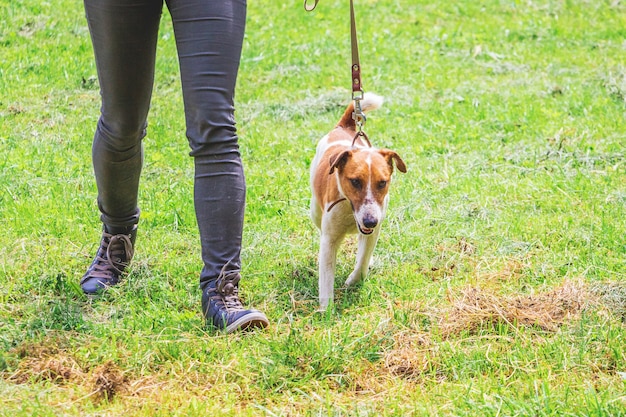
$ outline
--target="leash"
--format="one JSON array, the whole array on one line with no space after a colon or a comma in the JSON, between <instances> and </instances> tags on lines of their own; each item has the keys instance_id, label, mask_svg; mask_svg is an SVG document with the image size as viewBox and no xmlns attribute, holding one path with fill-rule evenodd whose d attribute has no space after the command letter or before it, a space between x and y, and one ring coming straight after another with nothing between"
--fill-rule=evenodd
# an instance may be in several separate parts
<instances>
[{"instance_id":1,"label":"leash","mask_svg":"<svg viewBox=\"0 0 626 417\"><path fill-rule=\"evenodd\" d=\"M351 68L352 72L352 99L354 102L354 108L353 117L357 128L357 132L352 141L352 147L354 148L356 143L359 138L362 138L369 147L372 147L370 140L363 130L366 121L366 117L361 107L361 101L364 95L361 78L361 67L359 55L358 39L356 25L356 21L354 9L353 0L350 0L351 51L352 59L352 64Z\"/></svg>"},{"instance_id":2,"label":"leash","mask_svg":"<svg viewBox=\"0 0 626 417\"><path fill-rule=\"evenodd\" d=\"M353 149L358 139L362 138L371 149L371 143L363 128L366 121L366 116L362 109L361 104L364 94L361 77L361 68L359 56L358 40L353 0L350 0L350 25L351 47L351 56L352 60L351 69L351 79L352 99L354 102L354 110L352 116L357 128L357 132L352 141ZM320 0L313 0L313 5L309 4L309 0L304 0L304 9L308 12L312 12L317 6ZM348 200L344 197L334 202L326 209L329 213L333 207L339 203Z\"/></svg>"},{"instance_id":3,"label":"leash","mask_svg":"<svg viewBox=\"0 0 626 417\"><path fill-rule=\"evenodd\" d=\"M352 117L355 122L357 128L357 132L352 143L353 148L358 138L363 138L369 147L373 147L363 129L366 120L366 116L362 109L361 104L364 94L361 77L361 66L359 56L358 40L353 0L350 0L350 25L351 47L351 56L352 60L351 69L351 79L352 99L354 102L354 109ZM310 4L310 0L304 0L304 9L309 12L315 9L320 0L313 0L313 4Z\"/></svg>"},{"instance_id":4,"label":"leash","mask_svg":"<svg viewBox=\"0 0 626 417\"><path fill-rule=\"evenodd\" d=\"M359 56L358 39L357 34L356 23L353 0L350 0L351 51L352 59L352 98L355 104L353 116L358 128L359 132L362 131L362 127L365 123L366 119L361 107L360 101L363 97L364 93L362 88L361 73L361 68Z\"/></svg>"}]
</instances>

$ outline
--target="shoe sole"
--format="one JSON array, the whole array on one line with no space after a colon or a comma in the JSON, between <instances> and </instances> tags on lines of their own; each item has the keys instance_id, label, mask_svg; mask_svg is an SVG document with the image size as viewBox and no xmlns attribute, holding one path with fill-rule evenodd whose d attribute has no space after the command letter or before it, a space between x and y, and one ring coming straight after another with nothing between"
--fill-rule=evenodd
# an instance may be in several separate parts
<instances>
[{"instance_id":1,"label":"shoe sole","mask_svg":"<svg viewBox=\"0 0 626 417\"><path fill-rule=\"evenodd\" d=\"M225 329L227 333L232 333L239 330L241 331L250 330L256 328L265 328L269 325L269 321L263 313L259 312L252 312L240 318L229 325Z\"/></svg>"}]
</instances>

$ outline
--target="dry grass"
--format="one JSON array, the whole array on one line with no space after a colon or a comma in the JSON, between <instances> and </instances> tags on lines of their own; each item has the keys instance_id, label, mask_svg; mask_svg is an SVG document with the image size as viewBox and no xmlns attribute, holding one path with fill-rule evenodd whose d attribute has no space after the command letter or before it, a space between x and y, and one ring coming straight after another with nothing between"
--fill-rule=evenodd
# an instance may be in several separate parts
<instances>
[{"instance_id":1,"label":"dry grass","mask_svg":"<svg viewBox=\"0 0 626 417\"><path fill-rule=\"evenodd\" d=\"M486 328L490 328L503 324L515 329L520 326L537 328L546 331L555 331L569 319L575 316L591 302L594 297L589 292L581 283L575 283L571 281L565 281L561 286L545 293L521 295L502 296L488 290L472 287L465 289L458 295L449 294L450 307L440 313L438 320L438 324L441 334L445 338L464 332L475 334Z\"/></svg>"},{"instance_id":2,"label":"dry grass","mask_svg":"<svg viewBox=\"0 0 626 417\"><path fill-rule=\"evenodd\" d=\"M110 400L117 395L128 391L128 385L129 381L121 370L111 361L108 361L97 367L92 373L92 391L95 401L106 401Z\"/></svg>"},{"instance_id":3,"label":"dry grass","mask_svg":"<svg viewBox=\"0 0 626 417\"><path fill-rule=\"evenodd\" d=\"M59 353L51 355L44 355L36 357L30 357L21 361L17 371L6 378L19 384L27 383L30 381L49 381L59 385L63 385L71 381L82 380L85 378L85 374L73 358Z\"/></svg>"},{"instance_id":4,"label":"dry grass","mask_svg":"<svg viewBox=\"0 0 626 417\"><path fill-rule=\"evenodd\" d=\"M431 342L430 335L426 333L400 332L394 336L394 347L384 355L384 367L392 376L398 376L415 382L433 366L433 359L436 354L436 346Z\"/></svg>"},{"instance_id":5,"label":"dry grass","mask_svg":"<svg viewBox=\"0 0 626 417\"><path fill-rule=\"evenodd\" d=\"M51 337L38 344L30 344L21 346L15 349L17 356L21 358L16 370L10 375L3 376L4 378L17 384L23 384L46 381L61 386L72 384L84 387L89 392L87 396L92 398L95 402L108 401L112 399L117 395L123 393L127 394L132 393L129 389L130 382L123 373L112 361L108 361L92 369L86 369L80 365L73 355L57 344L58 342Z\"/></svg>"},{"instance_id":6,"label":"dry grass","mask_svg":"<svg viewBox=\"0 0 626 417\"><path fill-rule=\"evenodd\" d=\"M409 383L422 384L429 381L439 382L447 377L441 373L445 354L441 352L442 345L437 339L459 344L459 336L467 335L472 339L498 337L503 326L513 333L525 332L523 339L545 336L578 319L583 311L602 311L624 320L626 309L626 285L612 282L595 284L591 286L579 281L566 280L560 285L548 291L523 295L502 295L492 288L486 289L471 287L448 295L449 304L445 306L404 306L420 316L429 318L434 327L429 329L416 325L402 330L394 329L392 346L384 352L381 363L361 375L356 381L360 390L379 393L387 387L388 379L401 378Z\"/></svg>"}]
</instances>

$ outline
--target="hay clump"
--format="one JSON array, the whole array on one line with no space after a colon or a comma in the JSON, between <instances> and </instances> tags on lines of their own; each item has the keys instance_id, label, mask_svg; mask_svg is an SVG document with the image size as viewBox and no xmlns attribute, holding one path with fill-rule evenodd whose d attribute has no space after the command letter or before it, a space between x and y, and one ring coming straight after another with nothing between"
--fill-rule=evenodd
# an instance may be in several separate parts
<instances>
[{"instance_id":1,"label":"hay clump","mask_svg":"<svg viewBox=\"0 0 626 417\"><path fill-rule=\"evenodd\" d=\"M104 401L111 401L116 395L127 391L128 380L122 371L112 362L108 361L96 368L93 372L93 394L94 398L97 402Z\"/></svg>"},{"instance_id":2,"label":"hay clump","mask_svg":"<svg viewBox=\"0 0 626 417\"><path fill-rule=\"evenodd\" d=\"M427 334L423 333L417 333L413 334L407 333L400 333L394 336L394 347L384 355L384 366L392 375L404 378L410 380L417 380L429 371L433 364L433 358L436 350Z\"/></svg>"},{"instance_id":3,"label":"hay clump","mask_svg":"<svg viewBox=\"0 0 626 417\"><path fill-rule=\"evenodd\" d=\"M61 348L59 348L54 340L48 340L41 344L29 343L16 347L13 352L21 359L15 371L11 374L4 377L8 380L20 384L26 383L30 381L49 381L58 385L62 385L72 381L83 379L84 374L81 368L71 355L69 355Z\"/></svg>"},{"instance_id":4,"label":"hay clump","mask_svg":"<svg viewBox=\"0 0 626 417\"><path fill-rule=\"evenodd\" d=\"M439 316L438 322L442 337L446 338L464 332L475 334L486 328L504 325L514 329L521 327L531 327L550 332L555 331L568 320L575 316L589 304L590 297L588 292L582 284L565 281L561 286L545 293L511 296L503 296L479 288L471 287L465 290L457 297L449 296L452 305L449 309Z\"/></svg>"},{"instance_id":5,"label":"hay clump","mask_svg":"<svg viewBox=\"0 0 626 417\"><path fill-rule=\"evenodd\" d=\"M31 380L40 381L46 380L54 383L58 385L62 385L75 380L79 380L83 378L84 374L79 366L74 359L69 356L61 354L55 354L55 355L39 357L29 358L21 362L17 370L8 379L17 383L26 383Z\"/></svg>"},{"instance_id":6,"label":"hay clump","mask_svg":"<svg viewBox=\"0 0 626 417\"><path fill-rule=\"evenodd\" d=\"M86 396L91 398L96 402L109 401L120 393L136 394L128 389L130 385L129 380L126 376L112 361L108 361L93 368L89 367L82 367L73 355L54 338L50 338L38 343L25 343L11 350L20 359L14 371L0 373L0 378L19 384L26 384L36 382L47 381L59 386L68 386L72 384L83 387L90 393ZM143 387L139 386L136 390L137 392ZM139 380L134 385L141 385Z\"/></svg>"}]
</instances>

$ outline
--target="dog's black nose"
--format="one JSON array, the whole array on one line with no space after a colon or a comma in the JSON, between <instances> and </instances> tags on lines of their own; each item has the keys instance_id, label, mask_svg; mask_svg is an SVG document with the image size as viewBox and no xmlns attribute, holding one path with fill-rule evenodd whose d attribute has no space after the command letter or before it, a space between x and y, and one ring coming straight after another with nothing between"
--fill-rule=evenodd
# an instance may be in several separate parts
<instances>
[{"instance_id":1,"label":"dog's black nose","mask_svg":"<svg viewBox=\"0 0 626 417\"><path fill-rule=\"evenodd\" d=\"M376 218L368 216L365 216L363 220L363 225L367 228L372 229L376 227L378 223L378 221Z\"/></svg>"}]
</instances>

